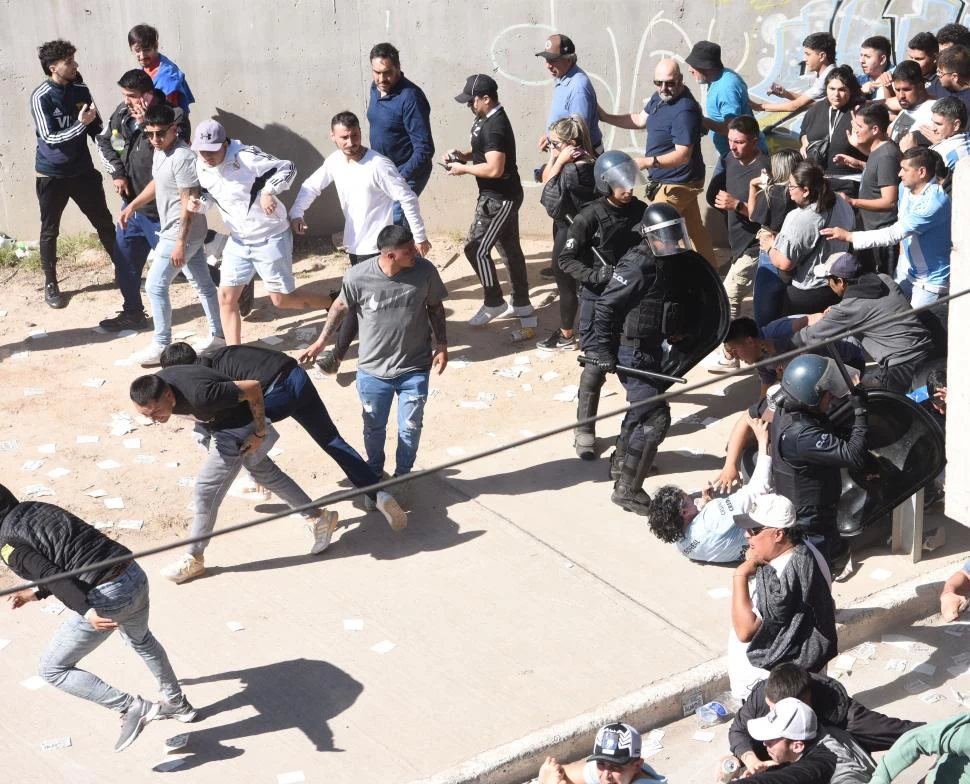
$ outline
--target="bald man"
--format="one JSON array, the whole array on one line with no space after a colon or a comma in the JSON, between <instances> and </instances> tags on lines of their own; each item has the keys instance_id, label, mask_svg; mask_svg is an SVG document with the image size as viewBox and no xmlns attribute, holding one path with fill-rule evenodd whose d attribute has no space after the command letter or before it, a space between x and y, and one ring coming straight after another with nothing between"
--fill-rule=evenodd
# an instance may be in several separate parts
<instances>
[{"instance_id":1,"label":"bald man","mask_svg":"<svg viewBox=\"0 0 970 784\"><path fill-rule=\"evenodd\" d=\"M651 201L671 203L685 220L694 248L714 266L715 258L711 238L702 222L698 199L704 188L705 168L700 146L704 132L702 109L684 83L679 65L673 59L665 58L658 62L654 72L655 91L641 111L624 114L608 114L599 106L600 121L621 128L647 130L645 156L635 159L650 181L647 194Z\"/></svg>"}]
</instances>

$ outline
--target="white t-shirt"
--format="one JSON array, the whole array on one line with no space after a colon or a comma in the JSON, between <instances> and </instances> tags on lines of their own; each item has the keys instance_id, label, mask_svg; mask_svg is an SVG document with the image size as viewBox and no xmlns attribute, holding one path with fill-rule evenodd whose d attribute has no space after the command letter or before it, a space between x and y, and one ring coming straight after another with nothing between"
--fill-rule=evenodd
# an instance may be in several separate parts
<instances>
[{"instance_id":1,"label":"white t-shirt","mask_svg":"<svg viewBox=\"0 0 970 784\"><path fill-rule=\"evenodd\" d=\"M835 64L830 64L823 70L813 82L806 94L811 97L814 101L818 101L826 97L825 82L828 75L835 68Z\"/></svg>"},{"instance_id":2,"label":"white t-shirt","mask_svg":"<svg viewBox=\"0 0 970 784\"><path fill-rule=\"evenodd\" d=\"M416 196L390 159L369 149L359 161L351 161L339 150L330 154L321 167L311 174L303 184L289 213L290 219L302 217L309 206L331 182L336 185L338 196L345 218L343 241L349 253L362 255L378 253L377 237L381 230L392 223L393 202L399 202L416 241L420 243L427 239Z\"/></svg>"}]
</instances>

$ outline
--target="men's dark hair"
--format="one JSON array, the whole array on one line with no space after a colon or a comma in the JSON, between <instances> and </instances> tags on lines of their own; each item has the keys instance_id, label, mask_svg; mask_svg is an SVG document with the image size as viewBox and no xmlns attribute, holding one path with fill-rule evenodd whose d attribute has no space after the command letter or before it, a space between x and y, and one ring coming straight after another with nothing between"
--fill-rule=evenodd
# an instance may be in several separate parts
<instances>
[{"instance_id":1,"label":"men's dark hair","mask_svg":"<svg viewBox=\"0 0 970 784\"><path fill-rule=\"evenodd\" d=\"M939 45L955 45L970 46L970 30L962 24L954 23L950 23L941 27L936 34L936 38Z\"/></svg>"},{"instance_id":2,"label":"men's dark hair","mask_svg":"<svg viewBox=\"0 0 970 784\"><path fill-rule=\"evenodd\" d=\"M887 64L891 62L892 54L892 45L888 38L879 35L869 37L863 41L860 48L865 49L871 49L881 52L887 59Z\"/></svg>"},{"instance_id":3,"label":"men's dark hair","mask_svg":"<svg viewBox=\"0 0 970 784\"><path fill-rule=\"evenodd\" d=\"M353 113L349 111L340 111L332 117L330 125L331 129L335 128L337 125L341 125L349 129L360 128L360 123L358 117Z\"/></svg>"},{"instance_id":4,"label":"men's dark hair","mask_svg":"<svg viewBox=\"0 0 970 784\"><path fill-rule=\"evenodd\" d=\"M960 125L959 132L965 133L967 129L968 116L967 107L960 99L953 96L947 96L934 102L931 108L933 114L937 114L951 121L959 121Z\"/></svg>"},{"instance_id":5,"label":"men's dark hair","mask_svg":"<svg viewBox=\"0 0 970 784\"><path fill-rule=\"evenodd\" d=\"M648 514L648 525L650 529L663 543L674 543L685 538L684 527L684 519L682 515L684 499L684 492L679 488L672 485L666 485L656 491L650 503Z\"/></svg>"},{"instance_id":6,"label":"men's dark hair","mask_svg":"<svg viewBox=\"0 0 970 784\"><path fill-rule=\"evenodd\" d=\"M861 119L866 126L875 127L882 133L886 132L890 123L890 119L888 109L884 103L866 103L855 110L855 115Z\"/></svg>"},{"instance_id":7,"label":"men's dark hair","mask_svg":"<svg viewBox=\"0 0 970 784\"><path fill-rule=\"evenodd\" d=\"M413 242L414 238L410 230L406 227L391 224L383 228L379 233L377 239L378 250L382 252L387 249L398 248Z\"/></svg>"},{"instance_id":8,"label":"men's dark hair","mask_svg":"<svg viewBox=\"0 0 970 784\"><path fill-rule=\"evenodd\" d=\"M747 115L739 115L732 118L728 124L728 130L732 130L737 131L749 137L757 137L760 133L760 127L757 120L753 116Z\"/></svg>"},{"instance_id":9,"label":"men's dark hair","mask_svg":"<svg viewBox=\"0 0 970 784\"><path fill-rule=\"evenodd\" d=\"M970 50L964 45L956 44L940 52L938 59L938 68L955 73L962 80L970 79Z\"/></svg>"},{"instance_id":10,"label":"men's dark hair","mask_svg":"<svg viewBox=\"0 0 970 784\"><path fill-rule=\"evenodd\" d=\"M38 47L38 55L43 72L48 78L51 76L50 67L61 61L70 57L76 53L76 48L68 41L61 39L56 39L45 43Z\"/></svg>"},{"instance_id":11,"label":"men's dark hair","mask_svg":"<svg viewBox=\"0 0 970 784\"><path fill-rule=\"evenodd\" d=\"M137 378L131 383L129 392L130 398L136 405L145 406L160 399L169 386L163 379L156 375L144 375Z\"/></svg>"},{"instance_id":12,"label":"men's dark hair","mask_svg":"<svg viewBox=\"0 0 970 784\"><path fill-rule=\"evenodd\" d=\"M912 167L917 168L925 168L931 177L945 177L947 170L945 163L939 153L927 147L915 146L909 149L902 154L901 159L909 162Z\"/></svg>"},{"instance_id":13,"label":"men's dark hair","mask_svg":"<svg viewBox=\"0 0 970 784\"><path fill-rule=\"evenodd\" d=\"M836 60L836 40L831 34L822 32L809 34L803 41L802 46L817 52L824 52L827 56L827 63L834 64Z\"/></svg>"},{"instance_id":14,"label":"men's dark hair","mask_svg":"<svg viewBox=\"0 0 970 784\"><path fill-rule=\"evenodd\" d=\"M166 103L156 103L146 110L143 121L143 126L167 126L172 125L175 121L175 115L174 108L170 105Z\"/></svg>"},{"instance_id":15,"label":"men's dark hair","mask_svg":"<svg viewBox=\"0 0 970 784\"><path fill-rule=\"evenodd\" d=\"M724 340L726 342L745 339L746 338L759 338L760 336L758 327L754 319L749 317L740 317L731 321L728 332Z\"/></svg>"},{"instance_id":16,"label":"men's dark hair","mask_svg":"<svg viewBox=\"0 0 970 784\"><path fill-rule=\"evenodd\" d=\"M118 81L118 86L127 90L135 90L141 93L145 93L153 91L154 87L152 80L148 73L141 69L133 69L124 73Z\"/></svg>"},{"instance_id":17,"label":"men's dark hair","mask_svg":"<svg viewBox=\"0 0 970 784\"><path fill-rule=\"evenodd\" d=\"M923 85L925 81L919 64L911 60L904 60L897 65L893 72L892 78L894 82L908 83L914 85Z\"/></svg>"},{"instance_id":18,"label":"men's dark hair","mask_svg":"<svg viewBox=\"0 0 970 784\"><path fill-rule=\"evenodd\" d=\"M163 351L160 358L160 365L164 368L176 365L191 365L196 363L198 359L198 355L191 345L182 341L169 344Z\"/></svg>"},{"instance_id":19,"label":"men's dark hair","mask_svg":"<svg viewBox=\"0 0 970 784\"><path fill-rule=\"evenodd\" d=\"M806 529L802 526L797 525L786 529L782 529L786 538L790 544L795 545L802 543L806 537Z\"/></svg>"},{"instance_id":20,"label":"men's dark hair","mask_svg":"<svg viewBox=\"0 0 970 784\"><path fill-rule=\"evenodd\" d=\"M772 669L765 683L764 692L765 699L775 703L787 698L800 698L807 695L810 691L810 685L811 681L809 673L799 665L792 663L782 663Z\"/></svg>"},{"instance_id":21,"label":"men's dark hair","mask_svg":"<svg viewBox=\"0 0 970 784\"><path fill-rule=\"evenodd\" d=\"M389 60L396 68L400 68L400 55L399 51L395 46L388 42L384 42L374 45L370 51L369 57L370 61L377 58Z\"/></svg>"},{"instance_id":22,"label":"men's dark hair","mask_svg":"<svg viewBox=\"0 0 970 784\"><path fill-rule=\"evenodd\" d=\"M936 36L930 32L921 32L914 35L907 43L908 48L926 53L926 54L934 56L939 53L939 45Z\"/></svg>"},{"instance_id":23,"label":"men's dark hair","mask_svg":"<svg viewBox=\"0 0 970 784\"><path fill-rule=\"evenodd\" d=\"M927 376L926 386L929 397L933 398L938 390L947 387L947 372L945 367L943 368L936 368L930 371Z\"/></svg>"},{"instance_id":24,"label":"men's dark hair","mask_svg":"<svg viewBox=\"0 0 970 784\"><path fill-rule=\"evenodd\" d=\"M129 48L138 45L143 49L158 50L158 30L152 26L147 24L138 24L130 29L127 37Z\"/></svg>"}]
</instances>

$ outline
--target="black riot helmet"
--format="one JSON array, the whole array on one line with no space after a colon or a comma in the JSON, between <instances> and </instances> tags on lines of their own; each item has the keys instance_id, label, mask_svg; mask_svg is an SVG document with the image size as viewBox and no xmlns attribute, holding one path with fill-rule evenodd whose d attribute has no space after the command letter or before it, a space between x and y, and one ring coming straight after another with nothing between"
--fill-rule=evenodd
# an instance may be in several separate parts
<instances>
[{"instance_id":1,"label":"black riot helmet","mask_svg":"<svg viewBox=\"0 0 970 784\"><path fill-rule=\"evenodd\" d=\"M687 230L686 224L680 214L672 205L662 202L649 204L645 211L638 227L641 237L648 241L654 255L658 257L682 253L693 249Z\"/></svg>"},{"instance_id":2,"label":"black riot helmet","mask_svg":"<svg viewBox=\"0 0 970 784\"><path fill-rule=\"evenodd\" d=\"M619 150L609 150L598 157L594 165L594 178L597 190L602 194L610 195L613 189L632 190L635 186L643 184L644 180L636 163L627 153Z\"/></svg>"},{"instance_id":3,"label":"black riot helmet","mask_svg":"<svg viewBox=\"0 0 970 784\"><path fill-rule=\"evenodd\" d=\"M837 363L831 358L817 355L808 354L797 357L790 362L783 373L781 385L787 399L796 403L796 408L800 407L818 411L823 393L828 392L835 398L840 398L849 394L849 390L840 372Z\"/></svg>"}]
</instances>

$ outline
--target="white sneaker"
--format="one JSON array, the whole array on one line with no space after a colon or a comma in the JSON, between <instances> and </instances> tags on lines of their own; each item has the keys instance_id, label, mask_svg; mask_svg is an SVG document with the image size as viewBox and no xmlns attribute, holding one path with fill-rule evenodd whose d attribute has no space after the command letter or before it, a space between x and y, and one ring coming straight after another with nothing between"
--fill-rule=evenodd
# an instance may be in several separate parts
<instances>
[{"instance_id":1,"label":"white sneaker","mask_svg":"<svg viewBox=\"0 0 970 784\"><path fill-rule=\"evenodd\" d=\"M324 552L330 544L338 522L338 512L323 509L321 515L314 520L306 524L306 528L313 538L314 542L309 553L315 555Z\"/></svg>"},{"instance_id":2,"label":"white sneaker","mask_svg":"<svg viewBox=\"0 0 970 784\"><path fill-rule=\"evenodd\" d=\"M728 357L720 347L716 351L711 354L705 364L705 366L709 373L716 374L727 373L740 368L740 361L736 358Z\"/></svg>"},{"instance_id":3,"label":"white sneaker","mask_svg":"<svg viewBox=\"0 0 970 784\"><path fill-rule=\"evenodd\" d=\"M375 506L385 518L389 524L393 531L399 531L407 527L407 516L405 512L394 497L388 491L378 491Z\"/></svg>"},{"instance_id":4,"label":"white sneaker","mask_svg":"<svg viewBox=\"0 0 970 784\"><path fill-rule=\"evenodd\" d=\"M524 306L512 306L511 309L512 315L518 318L527 318L535 315L535 308L531 303Z\"/></svg>"},{"instance_id":5,"label":"white sneaker","mask_svg":"<svg viewBox=\"0 0 970 784\"><path fill-rule=\"evenodd\" d=\"M510 306L503 302L503 304L495 306L489 306L483 305L476 314L469 319L468 325L476 327L484 326L494 319L503 316L511 310Z\"/></svg>"},{"instance_id":6,"label":"white sneaker","mask_svg":"<svg viewBox=\"0 0 970 784\"><path fill-rule=\"evenodd\" d=\"M363 507L366 512L371 512L376 511L378 507L377 502L368 495L365 494L363 497Z\"/></svg>"},{"instance_id":7,"label":"white sneaker","mask_svg":"<svg viewBox=\"0 0 970 784\"><path fill-rule=\"evenodd\" d=\"M160 365L160 358L165 348L166 347L154 342L143 349L133 353L130 358L132 362L136 363L144 367L152 367Z\"/></svg>"},{"instance_id":8,"label":"white sneaker","mask_svg":"<svg viewBox=\"0 0 970 784\"><path fill-rule=\"evenodd\" d=\"M209 338L200 340L194 343L193 346L198 355L205 355L213 352L218 349L226 346L226 342L224 338L215 336L210 336Z\"/></svg>"},{"instance_id":9,"label":"white sneaker","mask_svg":"<svg viewBox=\"0 0 970 784\"><path fill-rule=\"evenodd\" d=\"M193 579L202 575L205 570L203 556L195 556L189 553L185 553L180 559L160 571L161 576L177 584Z\"/></svg>"}]
</instances>

